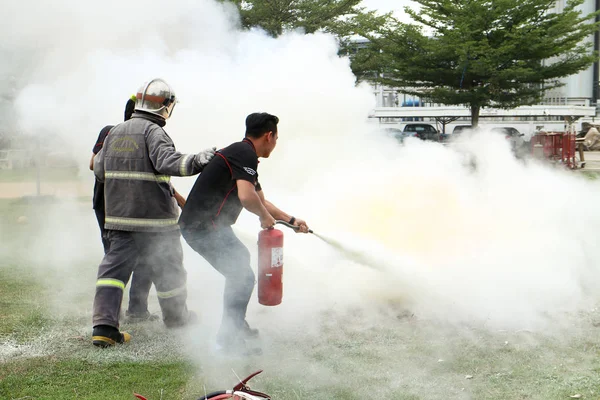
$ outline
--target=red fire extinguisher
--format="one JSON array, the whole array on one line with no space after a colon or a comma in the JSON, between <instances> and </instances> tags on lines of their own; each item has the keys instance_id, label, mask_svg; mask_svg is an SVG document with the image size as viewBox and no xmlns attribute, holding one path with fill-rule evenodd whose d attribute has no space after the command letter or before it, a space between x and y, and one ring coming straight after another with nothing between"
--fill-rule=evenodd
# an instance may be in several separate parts
<instances>
[{"instance_id":1,"label":"red fire extinguisher","mask_svg":"<svg viewBox=\"0 0 600 400\"><path fill-rule=\"evenodd\" d=\"M258 299L260 304L268 306L274 306L280 304L282 300L283 290L282 282L283 262L283 232L277 229L271 228L272 229L263 230L259 233L258 244Z\"/></svg>"},{"instance_id":2,"label":"red fire extinguisher","mask_svg":"<svg viewBox=\"0 0 600 400\"><path fill-rule=\"evenodd\" d=\"M283 268L283 232L274 228L260 231L258 241L258 297L260 305L273 306L280 304L282 300L283 290L282 278ZM297 231L301 228L285 221L277 220L275 224L281 224ZM307 233L314 233L310 228Z\"/></svg>"}]
</instances>

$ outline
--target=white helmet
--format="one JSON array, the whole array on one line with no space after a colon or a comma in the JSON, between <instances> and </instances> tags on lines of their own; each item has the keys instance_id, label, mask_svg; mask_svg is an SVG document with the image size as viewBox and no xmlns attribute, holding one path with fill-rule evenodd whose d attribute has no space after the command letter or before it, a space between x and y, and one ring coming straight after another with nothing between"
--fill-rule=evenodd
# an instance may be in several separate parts
<instances>
[{"instance_id":1,"label":"white helmet","mask_svg":"<svg viewBox=\"0 0 600 400\"><path fill-rule=\"evenodd\" d=\"M153 79L140 87L136 94L136 99L135 110L142 111L156 115L166 120L171 116L174 107L177 100L174 92L168 84L163 79Z\"/></svg>"}]
</instances>

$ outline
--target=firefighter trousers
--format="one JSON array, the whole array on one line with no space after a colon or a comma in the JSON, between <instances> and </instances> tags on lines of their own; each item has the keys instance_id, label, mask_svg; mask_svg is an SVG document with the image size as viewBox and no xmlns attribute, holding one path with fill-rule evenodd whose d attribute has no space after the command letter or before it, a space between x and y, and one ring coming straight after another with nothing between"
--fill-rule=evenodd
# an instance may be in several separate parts
<instances>
[{"instance_id":1,"label":"firefighter trousers","mask_svg":"<svg viewBox=\"0 0 600 400\"><path fill-rule=\"evenodd\" d=\"M137 232L106 230L106 236L109 241L109 248L99 267L93 310L93 326L106 325L119 328L119 316L124 289L133 271L141 271L150 277L155 286L165 325L170 326L179 326L185 324L188 318L188 313L186 305L187 292L186 287L186 272L183 266L183 257L179 231L163 232Z\"/></svg>"},{"instance_id":2,"label":"firefighter trousers","mask_svg":"<svg viewBox=\"0 0 600 400\"><path fill-rule=\"evenodd\" d=\"M148 313L148 297L152 284L152 280L148 271L144 268L138 266L132 275L129 296L128 315L134 315L143 316ZM102 242L105 254L107 253L110 245L104 227L104 223L105 213L103 209L94 209L100 229Z\"/></svg>"},{"instance_id":3,"label":"firefighter trousers","mask_svg":"<svg viewBox=\"0 0 600 400\"><path fill-rule=\"evenodd\" d=\"M183 230L182 234L188 245L205 259L220 273L225 277L225 283L222 321L219 336L224 337L235 335L244 326L248 304L255 284L255 276L250 264L250 253L243 243L238 239L230 226L213 228L213 227L200 230Z\"/></svg>"}]
</instances>

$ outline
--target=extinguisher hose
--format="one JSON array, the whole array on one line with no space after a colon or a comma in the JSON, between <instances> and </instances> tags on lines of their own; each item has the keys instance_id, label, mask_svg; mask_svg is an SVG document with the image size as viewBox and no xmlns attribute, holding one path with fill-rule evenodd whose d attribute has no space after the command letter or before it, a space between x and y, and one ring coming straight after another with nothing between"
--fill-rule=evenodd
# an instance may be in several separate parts
<instances>
[{"instance_id":1,"label":"extinguisher hose","mask_svg":"<svg viewBox=\"0 0 600 400\"><path fill-rule=\"evenodd\" d=\"M285 226L296 231L297 231L301 228L298 226L294 225L282 220L276 220L275 224L280 224ZM313 233L313 231L309 229L308 233Z\"/></svg>"}]
</instances>

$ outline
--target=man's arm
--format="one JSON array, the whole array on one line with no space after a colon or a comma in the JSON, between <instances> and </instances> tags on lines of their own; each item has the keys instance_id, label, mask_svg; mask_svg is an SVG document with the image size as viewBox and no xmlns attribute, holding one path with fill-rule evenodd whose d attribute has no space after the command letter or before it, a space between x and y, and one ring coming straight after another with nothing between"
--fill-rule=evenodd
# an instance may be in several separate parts
<instances>
[{"instance_id":1,"label":"man's arm","mask_svg":"<svg viewBox=\"0 0 600 400\"><path fill-rule=\"evenodd\" d=\"M265 199L263 191L261 190L256 192L267 211L277 220L281 220L287 222L292 221L292 216L278 208L274 204L269 201ZM294 217L293 225L297 226L299 227L298 232L307 233L309 229L305 221Z\"/></svg>"},{"instance_id":2,"label":"man's arm","mask_svg":"<svg viewBox=\"0 0 600 400\"><path fill-rule=\"evenodd\" d=\"M100 182L104 182L105 173L104 168L104 151L100 150L98 154L94 157L93 158L93 170L96 177Z\"/></svg>"},{"instance_id":3,"label":"man's arm","mask_svg":"<svg viewBox=\"0 0 600 400\"><path fill-rule=\"evenodd\" d=\"M162 174L172 176L188 176L198 174L211 159L214 155L216 148L208 149L196 154L183 154L175 150L173 142L160 127L157 126L148 133L147 142L149 157L155 169Z\"/></svg>"},{"instance_id":4,"label":"man's arm","mask_svg":"<svg viewBox=\"0 0 600 400\"><path fill-rule=\"evenodd\" d=\"M292 216L286 213L277 207L269 201L265 199L263 190L260 190L256 192L261 200L261 201L267 210L276 220L280 220L288 222L292 217Z\"/></svg>"},{"instance_id":5,"label":"man's arm","mask_svg":"<svg viewBox=\"0 0 600 400\"><path fill-rule=\"evenodd\" d=\"M186 203L186 199L178 192L173 187L174 192L174 196L176 200L178 205L182 210Z\"/></svg>"},{"instance_id":6,"label":"man's arm","mask_svg":"<svg viewBox=\"0 0 600 400\"><path fill-rule=\"evenodd\" d=\"M92 172L94 168L94 160L95 156L103 147L104 141L105 141L108 134L113 127L109 125L102 128L100 132L92 150L92 156L90 160L89 167L89 168Z\"/></svg>"},{"instance_id":7,"label":"man's arm","mask_svg":"<svg viewBox=\"0 0 600 400\"><path fill-rule=\"evenodd\" d=\"M238 196L243 207L258 216L260 220L262 229L272 228L275 224L275 219L268 211L255 188L254 184L245 180L237 179L236 183L238 191Z\"/></svg>"}]
</instances>

